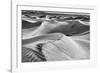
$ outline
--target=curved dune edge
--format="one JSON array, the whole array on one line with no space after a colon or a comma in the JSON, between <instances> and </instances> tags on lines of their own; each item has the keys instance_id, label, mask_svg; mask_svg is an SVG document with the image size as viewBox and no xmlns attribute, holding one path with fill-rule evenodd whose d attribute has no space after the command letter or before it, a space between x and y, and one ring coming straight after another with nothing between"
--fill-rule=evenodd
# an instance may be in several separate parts
<instances>
[{"instance_id":1,"label":"curved dune edge","mask_svg":"<svg viewBox=\"0 0 100 73\"><path fill-rule=\"evenodd\" d=\"M24 45L36 42L37 41L41 41L45 40L43 41L50 40L58 40L62 37L63 37L64 34L60 33L53 33L51 34L47 34L41 35L31 38L23 40L22 41L23 46Z\"/></svg>"}]
</instances>

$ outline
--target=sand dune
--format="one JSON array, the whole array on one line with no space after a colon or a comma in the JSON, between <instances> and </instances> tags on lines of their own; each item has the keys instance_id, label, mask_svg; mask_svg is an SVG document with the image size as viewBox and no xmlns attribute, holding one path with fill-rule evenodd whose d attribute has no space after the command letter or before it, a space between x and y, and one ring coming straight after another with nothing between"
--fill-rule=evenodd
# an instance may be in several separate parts
<instances>
[{"instance_id":1,"label":"sand dune","mask_svg":"<svg viewBox=\"0 0 100 73\"><path fill-rule=\"evenodd\" d=\"M43 44L41 48L43 50L41 51L43 55L44 55L46 60L49 61L67 60L78 60L89 59L90 57L90 48L89 44L90 44L89 40L90 36L89 38L89 33L84 33L88 31L89 31L89 25L84 25L81 23L77 21L60 22L49 22L45 21L41 23L41 26L39 23L39 26L35 26L33 23L32 28L33 29L28 28L30 29L23 29L25 30L21 32L24 33L22 38L22 43L23 47L30 48L35 51L39 52L37 48L36 47L37 45L41 43ZM34 55L34 52L33 53Z\"/></svg>"},{"instance_id":2,"label":"sand dune","mask_svg":"<svg viewBox=\"0 0 100 73\"><path fill-rule=\"evenodd\" d=\"M59 60L57 59L62 60L73 60L71 59L75 60L84 59L89 59L89 45L88 47L89 43L87 45L87 42L83 41L76 40L78 41L74 40L73 40L69 37L63 36L61 39L61 40L53 42L48 43L43 46L43 50L45 57L46 55L47 60Z\"/></svg>"},{"instance_id":3,"label":"sand dune","mask_svg":"<svg viewBox=\"0 0 100 73\"><path fill-rule=\"evenodd\" d=\"M39 35L51 33L62 33L69 36L76 34L79 34L85 32L89 30L89 26L85 25L82 25L80 22L76 21L62 22L49 22L43 21L45 22L41 22L43 23L34 30L35 31L31 31L29 30L31 29L26 29L26 31L29 31L26 35L24 31L23 30L24 35L23 33L23 39L26 39L34 37ZM33 29L35 28L34 26Z\"/></svg>"}]
</instances>

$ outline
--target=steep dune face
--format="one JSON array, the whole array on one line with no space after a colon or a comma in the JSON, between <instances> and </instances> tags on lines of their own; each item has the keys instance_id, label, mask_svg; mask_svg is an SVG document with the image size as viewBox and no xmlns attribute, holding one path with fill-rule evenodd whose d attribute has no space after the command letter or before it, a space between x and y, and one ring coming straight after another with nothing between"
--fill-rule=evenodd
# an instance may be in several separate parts
<instances>
[{"instance_id":1,"label":"steep dune face","mask_svg":"<svg viewBox=\"0 0 100 73\"><path fill-rule=\"evenodd\" d=\"M22 29L27 29L35 27L40 26L42 22L37 22L31 23L27 21L23 20L22 21Z\"/></svg>"}]
</instances>

